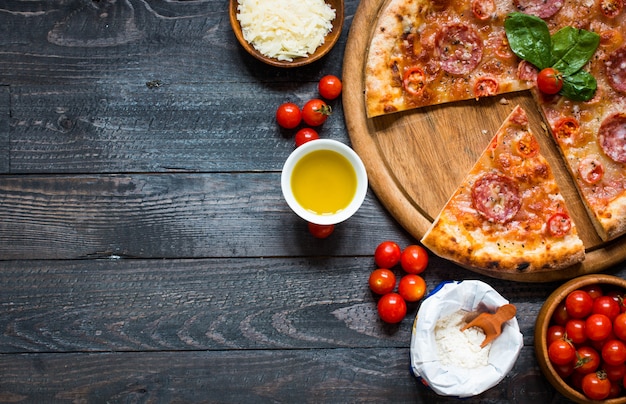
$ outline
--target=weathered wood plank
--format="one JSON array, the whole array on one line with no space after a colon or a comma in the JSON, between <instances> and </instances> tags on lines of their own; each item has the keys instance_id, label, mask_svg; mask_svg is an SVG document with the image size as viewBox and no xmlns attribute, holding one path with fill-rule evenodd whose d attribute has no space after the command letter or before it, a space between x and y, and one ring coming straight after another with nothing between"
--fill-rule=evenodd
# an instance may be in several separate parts
<instances>
[{"instance_id":1,"label":"weathered wood plank","mask_svg":"<svg viewBox=\"0 0 626 404\"><path fill-rule=\"evenodd\" d=\"M223 0L173 1L160 0L147 2L139 0L111 1L69 0L51 2L43 0L33 1L6 0L0 6L0 84L94 84L118 85L124 83L140 83L156 79L169 83L250 82L251 76L260 81L298 82L318 78L325 72L339 74L350 22L359 0L346 1L344 31L338 43L326 57L306 67L295 69L268 68L246 53L238 43L230 27L227 2Z\"/></svg>"},{"instance_id":2,"label":"weathered wood plank","mask_svg":"<svg viewBox=\"0 0 626 404\"><path fill-rule=\"evenodd\" d=\"M297 397L308 397L341 402L388 401L433 400L433 394L410 376L408 347L417 306L411 306L407 318L397 326L384 325L377 317L374 296L368 291L367 278L373 264L371 258L287 258L175 260L0 261L2 308L0 346L2 357L0 397L23 397L35 402L41 393L59 400L93 400L99 397L129 397L141 390L168 401L159 386L163 379L176 380L169 391L189 395L191 401L210 398L228 400L260 398L291 400ZM535 314L555 284L528 285L490 279L492 286L518 306L518 320L526 344L511 374L498 387L480 396L484 399L513 402L535 396L549 403L554 393L538 370L532 346ZM435 257L425 277L431 291L441 280L457 279L467 273L445 265ZM196 392L197 382L206 388Z\"/></svg>"},{"instance_id":3,"label":"weathered wood plank","mask_svg":"<svg viewBox=\"0 0 626 404\"><path fill-rule=\"evenodd\" d=\"M299 256L311 254L313 246L318 255L371 255L376 245L386 237L407 245L411 240L382 208L375 197L369 193L360 210L348 222L338 225L334 234L326 240L317 240L310 235L305 222L294 214L283 199L280 187L280 173L258 173L176 174L151 175L11 176L0 176L0 259L55 259L117 256L151 258L278 256Z\"/></svg>"},{"instance_id":4,"label":"weathered wood plank","mask_svg":"<svg viewBox=\"0 0 626 404\"><path fill-rule=\"evenodd\" d=\"M271 84L251 83L173 84L166 82L154 89L142 82L135 84L118 85L12 86L11 145L6 146L7 140L0 139L0 147L11 147L11 173L38 173L155 172L188 171L196 172L280 170L290 152L294 149L293 136L297 130L281 131L275 120L275 110L281 103L289 101L302 105L309 99L317 96L317 83L295 84ZM340 99L331 103L335 112L318 131L323 138L331 138L349 143Z\"/></svg>"},{"instance_id":5,"label":"weathered wood plank","mask_svg":"<svg viewBox=\"0 0 626 404\"><path fill-rule=\"evenodd\" d=\"M459 399L439 397L413 377L408 370L408 349L397 348L349 349L351 348L279 351L230 351L186 352L10 355L4 357L0 373L3 382L0 386L0 400L7 402L35 402L58 403L94 402L147 402L268 403L273 402L340 403L458 403ZM521 374L514 371L496 387L466 402L513 403L567 403L539 374L531 372ZM523 366L529 367L529 363L519 363Z\"/></svg>"},{"instance_id":6,"label":"weathered wood plank","mask_svg":"<svg viewBox=\"0 0 626 404\"><path fill-rule=\"evenodd\" d=\"M10 119L10 87L0 85L0 174L7 173L10 171L10 131L9 127Z\"/></svg>"}]
</instances>

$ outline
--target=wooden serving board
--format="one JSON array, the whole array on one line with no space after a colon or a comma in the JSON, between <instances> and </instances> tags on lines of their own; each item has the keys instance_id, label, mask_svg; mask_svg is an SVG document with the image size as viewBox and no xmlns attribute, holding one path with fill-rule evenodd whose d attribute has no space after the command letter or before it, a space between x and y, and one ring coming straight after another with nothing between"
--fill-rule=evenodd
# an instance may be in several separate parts
<instances>
[{"instance_id":1,"label":"wooden serving board","mask_svg":"<svg viewBox=\"0 0 626 404\"><path fill-rule=\"evenodd\" d=\"M522 273L507 274L489 271L474 271L497 278L528 282L545 282L563 280L586 274L599 272L626 259L626 236L610 242L603 242L596 233L562 159L546 128L538 108L529 92L521 92L488 98L447 104L367 119L364 98L364 67L370 39L380 10L386 0L361 0L350 29L344 57L343 76L343 102L346 124L352 146L362 159L367 169L371 187L384 206L408 232L419 241L450 196L472 166L515 105L520 105L527 111L532 129L541 144L542 152L551 164L588 254L584 262L563 270L537 273Z\"/></svg>"}]
</instances>

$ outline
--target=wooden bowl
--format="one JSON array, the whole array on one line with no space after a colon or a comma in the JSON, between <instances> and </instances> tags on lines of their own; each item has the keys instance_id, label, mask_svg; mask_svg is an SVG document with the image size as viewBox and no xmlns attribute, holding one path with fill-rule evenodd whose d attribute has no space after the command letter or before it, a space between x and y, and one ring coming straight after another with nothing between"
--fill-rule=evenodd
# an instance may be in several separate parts
<instances>
[{"instance_id":1,"label":"wooden bowl","mask_svg":"<svg viewBox=\"0 0 626 404\"><path fill-rule=\"evenodd\" d=\"M570 280L555 290L547 299L540 310L536 320L534 337L535 353L540 367L544 375L548 380L562 395L571 400L578 403L598 403L586 397L580 392L569 385L557 374L548 357L548 349L546 339L547 331L550 325L550 320L557 307L567 296L570 292L583 287L591 285L598 285L602 286L605 292L611 288L623 288L626 292L626 280L615 276L600 274L592 274L583 276ZM600 402L610 404L626 403L626 395L618 398L608 399Z\"/></svg>"},{"instance_id":2,"label":"wooden bowl","mask_svg":"<svg viewBox=\"0 0 626 404\"><path fill-rule=\"evenodd\" d=\"M288 68L297 67L309 64L321 58L329 52L339 39L342 30L344 19L344 4L343 0L326 0L326 3L330 5L336 12L336 16L332 23L332 30L326 35L324 43L315 50L315 52L307 57L296 58L292 61L281 61L274 58L267 57L258 51L249 43L244 38L240 24L237 18L237 12L238 0L230 0L229 9L230 22L235 35L239 42L248 53L257 59L267 64L278 67Z\"/></svg>"}]
</instances>

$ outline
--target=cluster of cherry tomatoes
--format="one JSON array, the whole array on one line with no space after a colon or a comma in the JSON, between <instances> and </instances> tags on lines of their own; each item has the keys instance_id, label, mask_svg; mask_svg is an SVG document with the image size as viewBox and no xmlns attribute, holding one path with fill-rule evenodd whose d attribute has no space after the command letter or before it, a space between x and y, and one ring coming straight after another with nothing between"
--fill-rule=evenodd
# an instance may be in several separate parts
<instances>
[{"instance_id":1,"label":"cluster of cherry tomatoes","mask_svg":"<svg viewBox=\"0 0 626 404\"><path fill-rule=\"evenodd\" d=\"M309 141L320 138L318 132L310 127L317 127L323 124L332 113L332 107L324 100L317 98L313 98L305 103L301 110L297 104L290 102L282 103L277 109L276 114L277 123L284 129L297 129L303 121L307 126L298 130L295 135L295 143L297 147ZM318 85L318 91L321 97L328 101L336 99L340 96L342 89L342 83L340 79L333 75L326 75L319 80Z\"/></svg>"},{"instance_id":2,"label":"cluster of cherry tomatoes","mask_svg":"<svg viewBox=\"0 0 626 404\"><path fill-rule=\"evenodd\" d=\"M403 251L394 241L384 241L378 245L375 251L374 258L377 268L371 273L368 281L370 289L375 293L381 296L377 304L377 310L381 319L388 323L397 323L403 320L407 312L407 302L416 302L424 297L426 290L426 282L420 275L426 268L428 264L428 252L420 245L409 245ZM396 274L391 270L399 264L404 272L398 283L397 293L394 291L396 287Z\"/></svg>"},{"instance_id":3,"label":"cluster of cherry tomatoes","mask_svg":"<svg viewBox=\"0 0 626 404\"><path fill-rule=\"evenodd\" d=\"M621 396L626 382L626 307L623 300L624 291L618 290L603 291L601 286L593 285L578 289L568 294L565 300L558 305L551 319L551 324L546 335L549 359L557 372L566 382L592 400L602 400Z\"/></svg>"},{"instance_id":4,"label":"cluster of cherry tomatoes","mask_svg":"<svg viewBox=\"0 0 626 404\"><path fill-rule=\"evenodd\" d=\"M306 142L320 138L317 131L310 126L317 127L323 124L332 113L332 108L326 101L316 98L314 98L305 103L301 110L297 104L291 102L287 102L280 105L276 111L276 118L278 125L285 129L295 129L299 127L303 121L307 126L298 130L295 135L295 144L297 148ZM319 80L318 85L318 91L320 96L328 101L334 100L340 96L342 91L342 83L340 79L333 75L326 75ZM323 239L328 237L334 232L334 225L324 225L308 223L308 231L316 238Z\"/></svg>"}]
</instances>

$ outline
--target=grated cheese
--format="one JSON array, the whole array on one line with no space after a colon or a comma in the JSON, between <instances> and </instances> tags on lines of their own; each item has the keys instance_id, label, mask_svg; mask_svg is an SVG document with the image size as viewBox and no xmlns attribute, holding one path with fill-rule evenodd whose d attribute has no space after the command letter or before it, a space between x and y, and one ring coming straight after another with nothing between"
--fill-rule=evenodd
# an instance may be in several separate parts
<instances>
[{"instance_id":1,"label":"grated cheese","mask_svg":"<svg viewBox=\"0 0 626 404\"><path fill-rule=\"evenodd\" d=\"M238 0L238 12L237 17L242 28L244 39L260 52L266 56L285 61L290 61L298 57L306 57L324 43L325 36L332 30L332 23L337 13L323 0Z\"/></svg>"}]
</instances>

